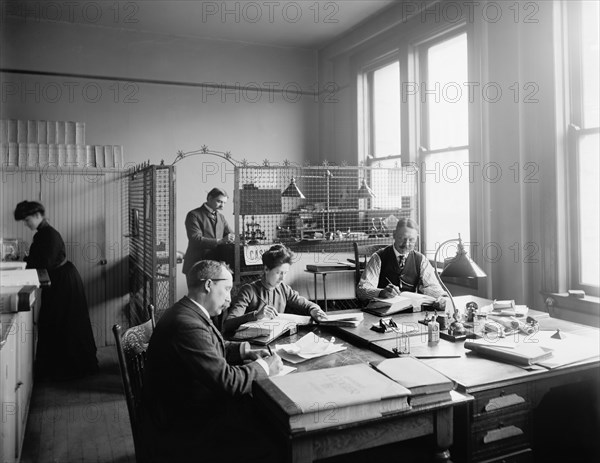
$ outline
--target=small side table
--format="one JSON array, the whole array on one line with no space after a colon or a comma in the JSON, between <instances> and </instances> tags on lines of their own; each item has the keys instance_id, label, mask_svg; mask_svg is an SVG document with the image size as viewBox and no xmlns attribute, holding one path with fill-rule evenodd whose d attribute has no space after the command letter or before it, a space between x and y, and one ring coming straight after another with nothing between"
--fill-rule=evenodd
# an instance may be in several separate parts
<instances>
[{"instance_id":1,"label":"small side table","mask_svg":"<svg viewBox=\"0 0 600 463\"><path fill-rule=\"evenodd\" d=\"M320 271L304 270L308 273L313 274L314 278L314 292L315 296L314 300L316 304L318 299L317 294L317 283L318 275L322 275L323 289L324 311L327 312L327 294L326 290L327 286L326 279L327 274L355 273L355 269L339 269L324 271Z\"/></svg>"}]
</instances>

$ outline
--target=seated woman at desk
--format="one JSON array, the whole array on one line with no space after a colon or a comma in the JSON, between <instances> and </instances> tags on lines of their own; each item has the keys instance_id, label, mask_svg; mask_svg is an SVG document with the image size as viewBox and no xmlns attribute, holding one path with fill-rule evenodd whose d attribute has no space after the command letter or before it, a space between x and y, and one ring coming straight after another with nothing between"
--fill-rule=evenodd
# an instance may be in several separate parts
<instances>
[{"instance_id":1,"label":"seated woman at desk","mask_svg":"<svg viewBox=\"0 0 600 463\"><path fill-rule=\"evenodd\" d=\"M286 311L302 315L309 315L316 320L325 320L327 316L318 305L301 296L283 281L290 268L293 255L291 251L283 245L274 245L261 256L264 265L262 277L258 280L242 286L232 302L224 326L224 332L230 333L236 330L241 324L265 318L273 318Z\"/></svg>"}]
</instances>

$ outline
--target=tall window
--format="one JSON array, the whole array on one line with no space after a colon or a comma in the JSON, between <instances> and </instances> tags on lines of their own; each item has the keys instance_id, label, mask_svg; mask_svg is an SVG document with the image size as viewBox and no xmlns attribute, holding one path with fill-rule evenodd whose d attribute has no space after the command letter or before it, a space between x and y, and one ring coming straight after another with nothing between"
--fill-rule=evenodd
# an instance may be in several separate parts
<instances>
[{"instance_id":1,"label":"tall window","mask_svg":"<svg viewBox=\"0 0 600 463\"><path fill-rule=\"evenodd\" d=\"M469 150L468 97L464 83L468 82L467 41L466 32L418 48L422 65L420 71L422 78L420 93L420 101L422 109L420 160L423 206L424 215L422 220L424 229L422 251L432 258L438 245L445 240L458 237L459 232L464 242L470 242L469 178L468 173Z\"/></svg>"},{"instance_id":2,"label":"tall window","mask_svg":"<svg viewBox=\"0 0 600 463\"><path fill-rule=\"evenodd\" d=\"M401 129L400 82L400 64L398 60L377 65L367 71L367 80L369 124L368 164L384 167L400 166L402 160L401 153L401 142L402 138ZM416 207L416 205L403 203L402 190L398 185L400 172L373 170L371 174L370 184L375 194L371 205L376 208L385 206L392 202L397 201L399 207L408 208ZM410 200L410 196L405 196L404 201ZM415 193L411 191L411 196Z\"/></svg>"},{"instance_id":3,"label":"tall window","mask_svg":"<svg viewBox=\"0 0 600 463\"><path fill-rule=\"evenodd\" d=\"M571 92L568 164L570 168L569 176L571 200L570 214L572 246L572 287L580 288L597 295L600 282L600 246L599 193L598 180L600 176L599 161L600 153L599 106L599 3L594 1L583 1L570 4L567 41L569 45L570 71L570 86Z\"/></svg>"},{"instance_id":4,"label":"tall window","mask_svg":"<svg viewBox=\"0 0 600 463\"><path fill-rule=\"evenodd\" d=\"M400 67L398 61L394 61L370 72L368 76L370 83L371 99L370 103L371 115L371 154L376 158L391 156L399 156L401 151L400 108Z\"/></svg>"},{"instance_id":5,"label":"tall window","mask_svg":"<svg viewBox=\"0 0 600 463\"><path fill-rule=\"evenodd\" d=\"M423 213L421 217L421 251L433 259L437 245L450 238L457 238L458 233L467 244L470 240L470 198L468 170L469 153L468 108L468 93L465 85L468 81L467 33L454 32L400 53L398 60L377 64L365 70L368 103L365 107L368 122L367 135L368 164L384 167L393 167L415 162L422 190L422 205L408 204L402 196L397 198L403 208L419 208ZM378 197L389 198L392 191L398 192L397 184L400 176L394 172L379 176L373 171L371 184L376 196L371 204L378 206ZM421 65L410 83L407 70L417 62ZM421 114L420 124L413 123ZM414 131L418 126L420 133Z\"/></svg>"}]
</instances>

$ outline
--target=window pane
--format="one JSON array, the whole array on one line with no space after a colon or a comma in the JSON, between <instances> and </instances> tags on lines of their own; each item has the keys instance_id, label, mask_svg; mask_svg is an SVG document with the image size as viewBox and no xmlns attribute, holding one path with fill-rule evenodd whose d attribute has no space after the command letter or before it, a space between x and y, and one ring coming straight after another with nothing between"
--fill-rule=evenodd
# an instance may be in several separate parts
<instances>
[{"instance_id":1,"label":"window pane","mask_svg":"<svg viewBox=\"0 0 600 463\"><path fill-rule=\"evenodd\" d=\"M426 89L421 89L422 98L427 98L427 103L429 123L429 149L438 149L451 147L464 146L468 144L468 89L465 84L468 80L467 49L467 37L465 33L431 47L428 52L427 70L428 80ZM425 95L424 91L431 92Z\"/></svg>"},{"instance_id":2,"label":"window pane","mask_svg":"<svg viewBox=\"0 0 600 463\"><path fill-rule=\"evenodd\" d=\"M370 186L376 196L371 201L373 209L400 208L404 209L401 215L403 217L417 218L417 206L416 202L417 192L418 169L410 167L404 169L398 168L402 165L399 159L385 160L386 159L376 162L378 168L371 169L371 181Z\"/></svg>"},{"instance_id":3,"label":"window pane","mask_svg":"<svg viewBox=\"0 0 600 463\"><path fill-rule=\"evenodd\" d=\"M579 225L580 233L580 267L581 283L598 287L600 280L600 265L598 257L600 253L599 212L599 193L598 178L600 178L599 159L599 134L582 137L579 148L579 215L580 221Z\"/></svg>"},{"instance_id":4,"label":"window pane","mask_svg":"<svg viewBox=\"0 0 600 463\"><path fill-rule=\"evenodd\" d=\"M599 45L599 4L595 1L586 1L582 3L582 60L583 74L582 78L583 84L583 121L584 127L597 127L599 124L599 102L600 98L599 87L599 56L600 52Z\"/></svg>"},{"instance_id":5,"label":"window pane","mask_svg":"<svg viewBox=\"0 0 600 463\"><path fill-rule=\"evenodd\" d=\"M399 62L396 61L373 72L373 85L372 92L373 100L372 104L373 116L372 125L373 135L373 155L376 157L382 157L400 154L400 101Z\"/></svg>"},{"instance_id":6,"label":"window pane","mask_svg":"<svg viewBox=\"0 0 600 463\"><path fill-rule=\"evenodd\" d=\"M464 167L469 160L468 150L454 151L427 155L421 168L421 181L425 183L425 196L426 230L424 238L426 249L421 249L428 257L433 258L438 245L451 238L458 238L459 232L464 243L470 242L469 180L468 170Z\"/></svg>"}]
</instances>

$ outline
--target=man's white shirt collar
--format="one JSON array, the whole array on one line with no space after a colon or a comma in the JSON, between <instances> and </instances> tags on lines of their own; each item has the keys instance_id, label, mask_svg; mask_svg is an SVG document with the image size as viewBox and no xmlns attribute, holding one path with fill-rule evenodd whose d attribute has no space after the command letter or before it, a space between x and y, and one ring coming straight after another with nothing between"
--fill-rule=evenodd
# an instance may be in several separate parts
<instances>
[{"instance_id":1,"label":"man's white shirt collar","mask_svg":"<svg viewBox=\"0 0 600 463\"><path fill-rule=\"evenodd\" d=\"M210 213L215 214L217 211L213 209L209 206L208 205L207 203L204 203L204 205L208 210Z\"/></svg>"},{"instance_id":2,"label":"man's white shirt collar","mask_svg":"<svg viewBox=\"0 0 600 463\"><path fill-rule=\"evenodd\" d=\"M397 259L402 255L405 257L407 257L410 252L410 251L405 254L402 254L392 245L396 258Z\"/></svg>"},{"instance_id":3,"label":"man's white shirt collar","mask_svg":"<svg viewBox=\"0 0 600 463\"><path fill-rule=\"evenodd\" d=\"M188 296L185 296L198 307L201 309L201 310L206 316L209 320L211 318L207 310L201 305L199 303Z\"/></svg>"}]
</instances>

